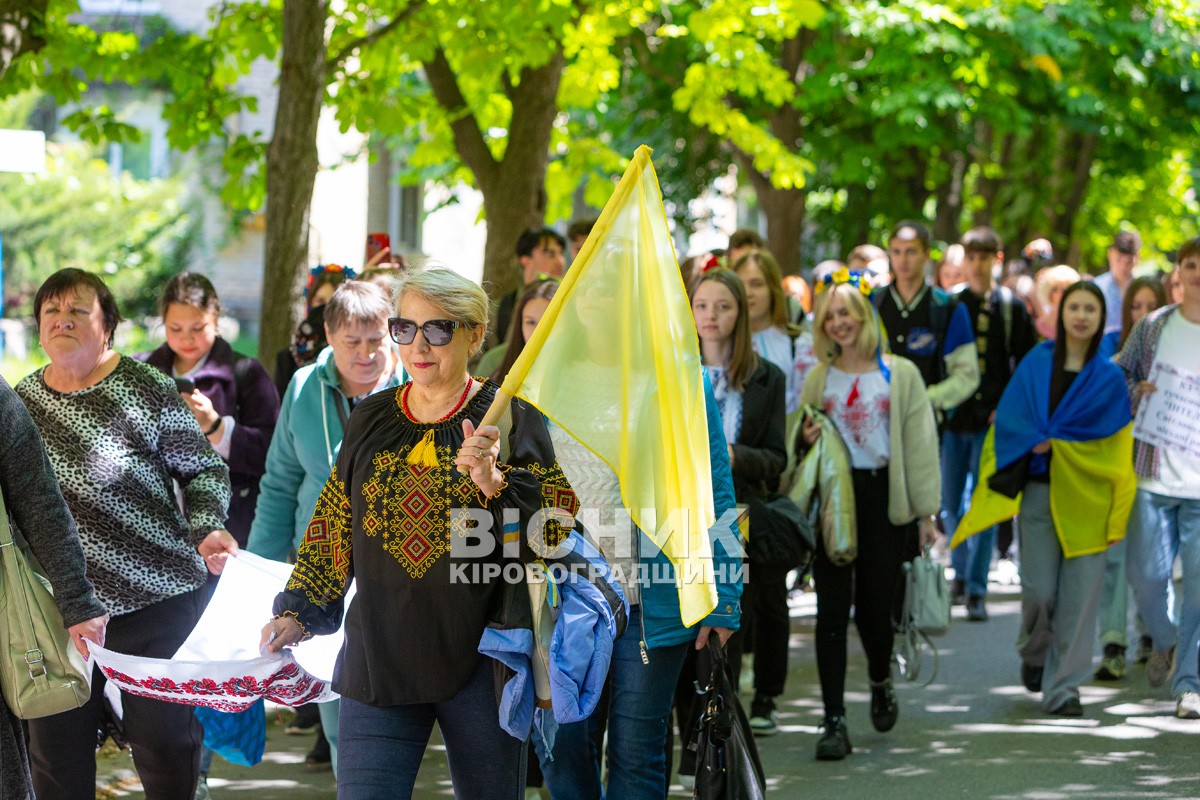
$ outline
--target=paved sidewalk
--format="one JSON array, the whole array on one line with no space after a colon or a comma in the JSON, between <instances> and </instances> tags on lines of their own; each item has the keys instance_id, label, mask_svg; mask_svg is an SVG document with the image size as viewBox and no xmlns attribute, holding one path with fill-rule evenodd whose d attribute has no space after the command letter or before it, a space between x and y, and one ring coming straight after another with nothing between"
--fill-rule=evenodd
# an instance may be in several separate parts
<instances>
[{"instance_id":1,"label":"paved sidewalk","mask_svg":"<svg viewBox=\"0 0 1200 800\"><path fill-rule=\"evenodd\" d=\"M994 800L1074 800L1078 798L1200 798L1200 721L1176 720L1168 691L1148 688L1143 668L1132 665L1125 681L1084 686L1085 717L1074 721L1046 716L1019 681L1019 662L1013 649L1019 608L1019 588L996 583L992 587L989 623L967 623L959 607L950 633L936 640L940 653L939 673L930 687L899 683L900 721L892 732L880 735L870 727L865 663L855 632L851 632L847 701L850 732L855 751L845 762L815 762L813 752L822 711L812 644L815 598L811 593L794 599L791 662L788 689L780 707L781 733L758 741L769 780L768 795L780 798L869 798L876 800L987 798ZM336 796L331 773L307 773L302 765L311 737L284 736L279 722L269 726L265 762L253 768L234 767L218 760L209 783L213 799L252 798L256 800L328 800ZM416 799L453 797L443 752L436 732L419 775ZM104 776L130 767L127 754L101 762ZM144 797L131 787L106 796ZM676 783L670 797L689 797Z\"/></svg>"}]
</instances>

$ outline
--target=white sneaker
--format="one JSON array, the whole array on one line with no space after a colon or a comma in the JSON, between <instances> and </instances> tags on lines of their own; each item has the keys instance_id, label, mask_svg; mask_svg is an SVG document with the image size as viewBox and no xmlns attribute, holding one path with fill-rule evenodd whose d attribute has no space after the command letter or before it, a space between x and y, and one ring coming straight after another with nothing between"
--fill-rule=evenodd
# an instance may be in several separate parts
<instances>
[{"instance_id":1,"label":"white sneaker","mask_svg":"<svg viewBox=\"0 0 1200 800\"><path fill-rule=\"evenodd\" d=\"M680 784L682 785L683 789L690 792L695 788L695 776L681 773L678 776Z\"/></svg>"},{"instance_id":2,"label":"white sneaker","mask_svg":"<svg viewBox=\"0 0 1200 800\"><path fill-rule=\"evenodd\" d=\"M1177 696L1176 717L1182 719L1200 719L1200 694L1194 692L1186 691L1181 693Z\"/></svg>"}]
</instances>

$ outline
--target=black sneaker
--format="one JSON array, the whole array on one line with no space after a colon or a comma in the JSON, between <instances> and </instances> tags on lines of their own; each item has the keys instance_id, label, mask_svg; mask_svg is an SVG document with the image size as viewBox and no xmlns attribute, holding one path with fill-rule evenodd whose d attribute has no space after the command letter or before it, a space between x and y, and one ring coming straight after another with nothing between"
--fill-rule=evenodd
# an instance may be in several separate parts
<instances>
[{"instance_id":1,"label":"black sneaker","mask_svg":"<svg viewBox=\"0 0 1200 800\"><path fill-rule=\"evenodd\" d=\"M749 720L749 725L754 735L759 736L769 736L778 732L778 717L773 696L756 696L752 702Z\"/></svg>"},{"instance_id":2,"label":"black sneaker","mask_svg":"<svg viewBox=\"0 0 1200 800\"><path fill-rule=\"evenodd\" d=\"M964 605L966 601L966 589L965 580L957 578L951 580L950 585L950 594L952 605Z\"/></svg>"},{"instance_id":3,"label":"black sneaker","mask_svg":"<svg viewBox=\"0 0 1200 800\"><path fill-rule=\"evenodd\" d=\"M318 736L313 746L305 758L304 762L306 771L313 772L318 772L332 769L331 749L329 743L322 730L318 729Z\"/></svg>"},{"instance_id":4,"label":"black sneaker","mask_svg":"<svg viewBox=\"0 0 1200 800\"><path fill-rule=\"evenodd\" d=\"M319 706L315 703L307 703L296 708L296 713L292 720L287 723L284 728L284 733L288 735L304 735L312 733L320 724Z\"/></svg>"},{"instance_id":5,"label":"black sneaker","mask_svg":"<svg viewBox=\"0 0 1200 800\"><path fill-rule=\"evenodd\" d=\"M826 717L822 726L823 732L816 746L816 760L842 760L853 751L848 735L848 731L844 717L837 717Z\"/></svg>"},{"instance_id":6,"label":"black sneaker","mask_svg":"<svg viewBox=\"0 0 1200 800\"><path fill-rule=\"evenodd\" d=\"M971 595L967 597L966 606L966 614L968 621L979 622L988 620L988 615L986 607L986 598L981 595Z\"/></svg>"},{"instance_id":7,"label":"black sneaker","mask_svg":"<svg viewBox=\"0 0 1200 800\"><path fill-rule=\"evenodd\" d=\"M1035 666L1026 662L1022 662L1021 671L1021 679L1024 686L1027 690L1033 693L1040 692L1042 687L1042 681L1044 670L1043 666Z\"/></svg>"},{"instance_id":8,"label":"black sneaker","mask_svg":"<svg viewBox=\"0 0 1200 800\"><path fill-rule=\"evenodd\" d=\"M876 730L880 732L890 731L896 724L898 717L898 705L892 681L890 678L878 684L871 682L871 697L870 712L872 723Z\"/></svg>"},{"instance_id":9,"label":"black sneaker","mask_svg":"<svg viewBox=\"0 0 1200 800\"><path fill-rule=\"evenodd\" d=\"M1135 663L1142 665L1147 663L1153 650L1153 641L1151 637L1146 635L1141 635L1135 656Z\"/></svg>"},{"instance_id":10,"label":"black sneaker","mask_svg":"<svg viewBox=\"0 0 1200 800\"><path fill-rule=\"evenodd\" d=\"M1095 679L1103 681L1115 681L1123 679L1126 673L1126 648L1116 644L1105 644L1101 662L1095 673Z\"/></svg>"},{"instance_id":11,"label":"black sneaker","mask_svg":"<svg viewBox=\"0 0 1200 800\"><path fill-rule=\"evenodd\" d=\"M1076 696L1068 699L1054 709L1050 710L1049 714L1071 718L1083 717L1083 708L1080 700Z\"/></svg>"}]
</instances>

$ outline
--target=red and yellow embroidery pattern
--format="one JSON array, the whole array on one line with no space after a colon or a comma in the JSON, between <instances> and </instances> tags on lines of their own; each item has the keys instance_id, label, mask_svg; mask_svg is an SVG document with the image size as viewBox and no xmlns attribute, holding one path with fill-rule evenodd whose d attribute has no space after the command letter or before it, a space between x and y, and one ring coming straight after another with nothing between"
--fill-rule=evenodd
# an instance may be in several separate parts
<instances>
[{"instance_id":1,"label":"red and yellow embroidery pattern","mask_svg":"<svg viewBox=\"0 0 1200 800\"><path fill-rule=\"evenodd\" d=\"M406 453L383 451L374 456L372 476L363 483L361 491L365 505L362 522L363 532L370 538L380 537L384 550L395 558L412 579L420 579L450 549L451 509L474 506L475 486L467 476L461 476L444 466L452 463L453 457L450 447L440 445L437 449L438 467L407 463ZM460 525L459 535L465 535L465 529Z\"/></svg>"},{"instance_id":2,"label":"red and yellow embroidery pattern","mask_svg":"<svg viewBox=\"0 0 1200 800\"><path fill-rule=\"evenodd\" d=\"M318 606L325 606L343 596L349 579L351 562L351 508L335 466L318 499L314 512L299 549L297 563L287 584L287 589L302 592L311 603Z\"/></svg>"},{"instance_id":3,"label":"red and yellow embroidery pattern","mask_svg":"<svg viewBox=\"0 0 1200 800\"><path fill-rule=\"evenodd\" d=\"M573 516L578 512L580 504L565 475L557 463L547 467L532 462L522 466L527 470L541 483L543 499L542 505L543 509L563 509ZM569 535L570 529L555 521L549 521L545 527L545 547L534 531L529 531L527 536L531 549L541 557L546 557Z\"/></svg>"}]
</instances>

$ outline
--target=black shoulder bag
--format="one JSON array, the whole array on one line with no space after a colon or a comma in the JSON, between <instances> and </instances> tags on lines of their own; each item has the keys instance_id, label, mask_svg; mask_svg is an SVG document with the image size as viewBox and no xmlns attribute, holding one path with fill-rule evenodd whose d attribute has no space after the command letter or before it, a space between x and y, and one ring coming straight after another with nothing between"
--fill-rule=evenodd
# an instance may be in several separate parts
<instances>
[{"instance_id":1,"label":"black shoulder bag","mask_svg":"<svg viewBox=\"0 0 1200 800\"><path fill-rule=\"evenodd\" d=\"M694 797L703 800L763 800L765 789L764 773L747 717L741 705L718 636L710 635L706 649L698 655L698 673L704 675L707 667L708 678L695 740L690 746L696 751L696 771Z\"/></svg>"}]
</instances>

